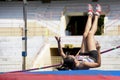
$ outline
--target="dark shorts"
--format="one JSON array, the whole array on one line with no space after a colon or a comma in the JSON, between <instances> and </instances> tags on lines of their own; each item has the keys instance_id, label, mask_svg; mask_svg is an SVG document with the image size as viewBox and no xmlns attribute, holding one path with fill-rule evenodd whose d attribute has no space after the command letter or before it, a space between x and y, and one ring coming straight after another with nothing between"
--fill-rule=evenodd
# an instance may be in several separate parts
<instances>
[{"instance_id":1,"label":"dark shorts","mask_svg":"<svg viewBox=\"0 0 120 80\"><path fill-rule=\"evenodd\" d=\"M91 58L92 59L93 59L96 63L98 58L98 54L97 50L91 50L93 51L89 51L89 55Z\"/></svg>"}]
</instances>

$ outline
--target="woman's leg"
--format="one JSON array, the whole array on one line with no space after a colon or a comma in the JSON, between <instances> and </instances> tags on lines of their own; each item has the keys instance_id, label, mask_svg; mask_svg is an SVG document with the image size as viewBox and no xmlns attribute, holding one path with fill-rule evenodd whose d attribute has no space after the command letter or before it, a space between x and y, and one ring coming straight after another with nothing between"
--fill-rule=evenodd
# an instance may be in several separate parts
<instances>
[{"instance_id":1,"label":"woman's leg","mask_svg":"<svg viewBox=\"0 0 120 80\"><path fill-rule=\"evenodd\" d=\"M87 52L86 39L87 36L90 30L92 24L93 10L92 6L89 4L88 5L88 15L87 24L86 22L85 30L83 34L82 45L81 43L81 48L80 52L82 53Z\"/></svg>"},{"instance_id":2,"label":"woman's leg","mask_svg":"<svg viewBox=\"0 0 120 80\"><path fill-rule=\"evenodd\" d=\"M96 42L94 38L94 34L96 33L98 24L98 20L100 15L101 10L101 6L99 5L98 4L96 10L97 10L95 14L95 18L91 29L89 33L88 32L87 43L88 49L89 51L94 50L96 50Z\"/></svg>"}]
</instances>

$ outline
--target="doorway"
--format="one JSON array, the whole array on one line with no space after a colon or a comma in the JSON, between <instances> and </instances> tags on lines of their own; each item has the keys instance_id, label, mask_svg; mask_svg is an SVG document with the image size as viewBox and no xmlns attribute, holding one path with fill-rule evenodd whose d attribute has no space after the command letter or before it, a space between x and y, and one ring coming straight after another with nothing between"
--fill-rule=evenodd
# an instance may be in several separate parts
<instances>
[{"instance_id":1,"label":"doorway","mask_svg":"<svg viewBox=\"0 0 120 80\"><path fill-rule=\"evenodd\" d=\"M86 15L82 16L71 16L67 17L69 18L68 26L67 24L66 31L66 35L69 36L78 36L83 35L85 27L87 20L88 16ZM101 15L98 21L98 31L97 29L96 35L102 35L104 32L103 33L104 29L104 19L105 15Z\"/></svg>"}]
</instances>

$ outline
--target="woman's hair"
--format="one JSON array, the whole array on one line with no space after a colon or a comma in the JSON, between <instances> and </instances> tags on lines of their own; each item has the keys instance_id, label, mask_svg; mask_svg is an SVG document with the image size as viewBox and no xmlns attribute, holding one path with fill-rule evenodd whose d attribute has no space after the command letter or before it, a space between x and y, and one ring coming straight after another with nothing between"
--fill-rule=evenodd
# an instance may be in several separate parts
<instances>
[{"instance_id":1,"label":"woman's hair","mask_svg":"<svg viewBox=\"0 0 120 80\"><path fill-rule=\"evenodd\" d=\"M75 62L73 58L69 56L67 56L67 57L63 59L63 66L65 67L73 70L75 67Z\"/></svg>"}]
</instances>

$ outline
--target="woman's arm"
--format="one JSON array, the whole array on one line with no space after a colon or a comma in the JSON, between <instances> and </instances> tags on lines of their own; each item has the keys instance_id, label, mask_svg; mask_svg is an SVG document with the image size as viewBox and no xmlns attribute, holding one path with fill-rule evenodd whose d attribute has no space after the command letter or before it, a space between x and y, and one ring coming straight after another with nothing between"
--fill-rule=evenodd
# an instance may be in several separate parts
<instances>
[{"instance_id":1,"label":"woman's arm","mask_svg":"<svg viewBox=\"0 0 120 80\"><path fill-rule=\"evenodd\" d=\"M100 64L99 63L89 62L83 62L83 65L87 67L92 68L100 67Z\"/></svg>"},{"instance_id":2,"label":"woman's arm","mask_svg":"<svg viewBox=\"0 0 120 80\"><path fill-rule=\"evenodd\" d=\"M62 57L63 58L67 57L66 56L64 53L64 52L61 46L61 38L56 36L55 37L56 41L57 40L58 45L58 49L59 53Z\"/></svg>"},{"instance_id":3,"label":"woman's arm","mask_svg":"<svg viewBox=\"0 0 120 80\"><path fill-rule=\"evenodd\" d=\"M97 62L99 65L100 67L101 65L101 53L100 49L101 47L99 43L97 41L97 45L96 48L98 53L98 57Z\"/></svg>"},{"instance_id":4,"label":"woman's arm","mask_svg":"<svg viewBox=\"0 0 120 80\"><path fill-rule=\"evenodd\" d=\"M90 62L83 62L84 65L91 68L100 67L101 65L101 55L100 48L101 48L98 42L96 45L96 47L98 54L97 62L94 63Z\"/></svg>"},{"instance_id":5,"label":"woman's arm","mask_svg":"<svg viewBox=\"0 0 120 80\"><path fill-rule=\"evenodd\" d=\"M75 56L78 56L81 51L81 48L76 54Z\"/></svg>"}]
</instances>

